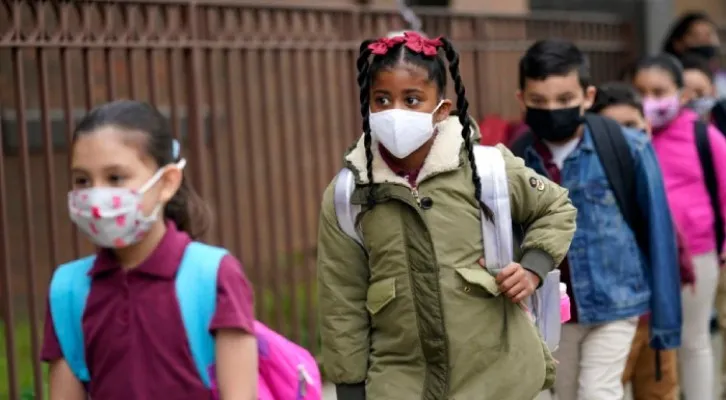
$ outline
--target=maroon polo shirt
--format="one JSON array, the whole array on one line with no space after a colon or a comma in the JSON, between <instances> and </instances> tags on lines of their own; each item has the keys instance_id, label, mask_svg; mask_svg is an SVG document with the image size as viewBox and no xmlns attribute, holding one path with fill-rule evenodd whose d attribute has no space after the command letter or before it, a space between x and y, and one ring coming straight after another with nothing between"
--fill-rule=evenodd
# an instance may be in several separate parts
<instances>
[{"instance_id":1,"label":"maroon polo shirt","mask_svg":"<svg viewBox=\"0 0 726 400\"><path fill-rule=\"evenodd\" d=\"M534 145L535 149L542 159L550 179L559 185L561 182L561 171L554 162L552 154L548 147L542 141L536 141ZM572 287L572 281L569 263L567 257L565 257L559 267L561 275L561 282L567 284L567 293L571 301L571 317L568 323L577 323L577 308L573 290Z\"/></svg>"},{"instance_id":2,"label":"maroon polo shirt","mask_svg":"<svg viewBox=\"0 0 726 400\"><path fill-rule=\"evenodd\" d=\"M209 400L212 394L205 388L192 359L175 292L175 276L186 247L192 241L187 234L176 229L174 223L167 223L167 232L155 250L137 267L128 271L122 269L109 250L100 251L89 274L93 279L82 321L87 364L91 375L91 381L87 388L91 398L102 400L156 399L173 400ZM240 263L230 254L222 259L218 274L216 310L209 328L212 332L225 327L253 333L253 291L242 270ZM51 319L49 310L46 315L44 340L41 355L43 361L50 362L63 357Z\"/></svg>"},{"instance_id":3,"label":"maroon polo shirt","mask_svg":"<svg viewBox=\"0 0 726 400\"><path fill-rule=\"evenodd\" d=\"M415 188L416 186L416 180L420 172L420 169L409 171L402 168L398 165L396 160L394 156L390 154L390 152L381 145L379 143L379 151L383 160L392 171L397 175L406 179L411 186Z\"/></svg>"}]
</instances>

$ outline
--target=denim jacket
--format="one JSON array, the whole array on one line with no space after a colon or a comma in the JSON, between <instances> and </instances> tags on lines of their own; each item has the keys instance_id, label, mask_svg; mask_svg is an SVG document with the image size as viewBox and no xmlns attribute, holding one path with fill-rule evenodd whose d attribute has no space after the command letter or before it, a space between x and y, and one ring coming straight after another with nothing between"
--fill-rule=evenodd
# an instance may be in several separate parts
<instances>
[{"instance_id":1,"label":"denim jacket","mask_svg":"<svg viewBox=\"0 0 726 400\"><path fill-rule=\"evenodd\" d=\"M565 159L561 174L561 185L569 190L572 203L578 209L577 228L568 255L574 296L578 311L579 322L585 324L598 324L642 315L650 311L651 331L650 345L656 349L669 349L679 347L681 338L681 303L678 259L674 228L667 202L661 172L651 144L645 134L625 128L623 130L633 156L636 178L636 197L647 227L650 259L646 259L636 243L635 236L622 215L595 149L590 130L586 126L580 145ZM526 164L541 174L547 176L544 162L532 146L524 154Z\"/></svg>"}]
</instances>

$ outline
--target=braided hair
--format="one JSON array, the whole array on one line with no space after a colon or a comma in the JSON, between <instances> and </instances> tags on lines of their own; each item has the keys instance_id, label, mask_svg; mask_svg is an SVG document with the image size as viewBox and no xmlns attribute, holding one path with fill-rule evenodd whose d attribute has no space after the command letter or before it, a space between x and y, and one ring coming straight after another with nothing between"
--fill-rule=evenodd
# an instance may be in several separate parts
<instances>
[{"instance_id":1,"label":"braided hair","mask_svg":"<svg viewBox=\"0 0 726 400\"><path fill-rule=\"evenodd\" d=\"M362 127L364 134L364 142L366 161L367 178L369 183L368 202L371 207L375 205L373 185L373 174L372 170L373 154L371 148L372 142L372 138L369 119L370 113L370 87L372 79L370 77L370 69L371 65L369 61L371 50L367 47L373 40L366 40L361 43L360 50L360 54L357 63L358 74L357 79L359 87L359 92L360 110L362 118Z\"/></svg>"},{"instance_id":2,"label":"braided hair","mask_svg":"<svg viewBox=\"0 0 726 400\"><path fill-rule=\"evenodd\" d=\"M370 114L370 88L373 80L380 71L392 69L401 64L412 65L423 69L428 72L428 78L434 82L441 98L445 97L447 80L446 68L443 58L439 56L428 56L411 50L402 43L392 46L386 54L376 55L369 61L372 51L367 47L374 41L366 40L361 45L357 62L360 103L366 160L367 178L369 183L368 202L370 207L375 206L373 175L372 170L373 154L371 149L372 139L369 120ZM469 103L466 98L466 92L459 72L459 57L452 43L447 39L441 37L442 47L449 64L449 71L452 77L457 98L456 107L458 111L457 115L462 126L462 134L472 174L472 179L475 189L475 196L485 217L493 221L493 211L481 201L481 182L478 174L473 152L473 141L471 137L471 121L468 114Z\"/></svg>"}]
</instances>

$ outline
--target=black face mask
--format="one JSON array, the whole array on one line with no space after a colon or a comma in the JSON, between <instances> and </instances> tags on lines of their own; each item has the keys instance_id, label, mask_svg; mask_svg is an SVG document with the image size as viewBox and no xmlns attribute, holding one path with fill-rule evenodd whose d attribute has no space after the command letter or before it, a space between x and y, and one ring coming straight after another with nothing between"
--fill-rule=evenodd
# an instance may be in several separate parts
<instances>
[{"instance_id":1,"label":"black face mask","mask_svg":"<svg viewBox=\"0 0 726 400\"><path fill-rule=\"evenodd\" d=\"M711 60L718 55L718 47L711 45L704 45L702 46L695 46L687 48L687 53L691 53L704 58L708 60Z\"/></svg>"},{"instance_id":2,"label":"black face mask","mask_svg":"<svg viewBox=\"0 0 726 400\"><path fill-rule=\"evenodd\" d=\"M530 128L536 137L546 141L555 142L564 141L574 136L583 119L580 106L569 108L549 110L527 107L525 118L525 122Z\"/></svg>"}]
</instances>

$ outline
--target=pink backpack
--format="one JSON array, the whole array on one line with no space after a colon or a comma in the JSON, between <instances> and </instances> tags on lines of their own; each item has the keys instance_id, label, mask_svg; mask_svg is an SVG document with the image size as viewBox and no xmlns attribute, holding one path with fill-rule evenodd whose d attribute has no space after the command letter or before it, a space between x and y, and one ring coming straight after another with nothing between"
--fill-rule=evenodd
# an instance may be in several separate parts
<instances>
[{"instance_id":1,"label":"pink backpack","mask_svg":"<svg viewBox=\"0 0 726 400\"><path fill-rule=\"evenodd\" d=\"M308 351L275 332L259 322L255 322L256 335L259 342L259 400L320 400L322 396L322 386L320 373L316 361Z\"/></svg>"},{"instance_id":2,"label":"pink backpack","mask_svg":"<svg viewBox=\"0 0 726 400\"><path fill-rule=\"evenodd\" d=\"M322 396L322 385L320 373L316 361L308 351L267 327L259 321L255 321L255 333L258 341L259 355L258 400L320 400ZM212 379L212 388L215 399L219 399L213 368L210 372Z\"/></svg>"}]
</instances>

